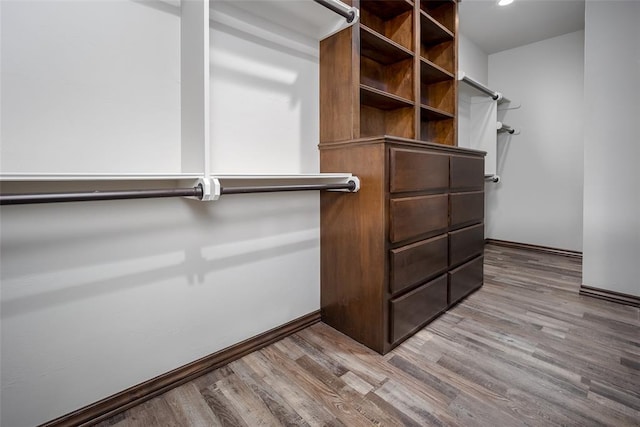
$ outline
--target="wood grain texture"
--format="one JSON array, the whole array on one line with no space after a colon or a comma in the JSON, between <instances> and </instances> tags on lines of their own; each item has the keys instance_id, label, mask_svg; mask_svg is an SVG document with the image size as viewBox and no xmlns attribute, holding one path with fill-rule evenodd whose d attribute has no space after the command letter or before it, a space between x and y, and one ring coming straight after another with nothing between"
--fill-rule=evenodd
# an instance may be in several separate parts
<instances>
[{"instance_id":1,"label":"wood grain texture","mask_svg":"<svg viewBox=\"0 0 640 427\"><path fill-rule=\"evenodd\" d=\"M401 45L409 50L413 50L412 34L413 6L405 1L395 1L364 0L360 1L361 23L369 28Z\"/></svg>"},{"instance_id":2,"label":"wood grain texture","mask_svg":"<svg viewBox=\"0 0 640 427\"><path fill-rule=\"evenodd\" d=\"M383 354L399 343L398 333L393 339L389 321L392 299L401 301L404 293L410 292L450 268L448 247L449 215L449 158L451 154L475 156L482 161L483 153L385 136L321 145L321 171L326 172L349 170L358 175L367 177L368 181L363 183L360 195L345 196L340 194L322 195L320 200L326 201L328 217L322 212L323 235L335 237L328 246L321 240L321 299L323 319L334 328ZM469 238L457 238L460 263L478 254L484 237L473 238L477 233ZM411 330L430 317L419 313L425 306L409 305L421 320L405 330ZM473 248L459 247L468 243L476 244ZM441 239L425 241L437 236Z\"/></svg>"},{"instance_id":3,"label":"wood grain texture","mask_svg":"<svg viewBox=\"0 0 640 427\"><path fill-rule=\"evenodd\" d=\"M321 278L322 288L321 297L322 317L326 323L341 329L351 336L372 347L381 349L384 338L385 310L380 302L383 298L387 283L386 258L386 237L384 232L386 225L385 195L386 187L384 178L386 158L384 143L335 149L320 149L321 172L335 172L348 170L361 179L360 192L351 194L324 192L320 195L321 211Z\"/></svg>"},{"instance_id":4,"label":"wood grain texture","mask_svg":"<svg viewBox=\"0 0 640 427\"><path fill-rule=\"evenodd\" d=\"M456 34L456 6L455 1L445 0L433 0L429 1L419 1L422 10L450 31Z\"/></svg>"},{"instance_id":5,"label":"wood grain texture","mask_svg":"<svg viewBox=\"0 0 640 427\"><path fill-rule=\"evenodd\" d=\"M426 45L431 45L454 39L454 35L452 31L448 29L430 15L421 10L420 27L422 43Z\"/></svg>"},{"instance_id":6,"label":"wood grain texture","mask_svg":"<svg viewBox=\"0 0 640 427\"><path fill-rule=\"evenodd\" d=\"M445 193L440 195L419 196L400 198L394 198L390 200L390 217L389 238L391 242L396 243L409 239L441 233L446 230L447 226L448 208L448 197Z\"/></svg>"},{"instance_id":7,"label":"wood grain texture","mask_svg":"<svg viewBox=\"0 0 640 427\"><path fill-rule=\"evenodd\" d=\"M320 42L320 144L361 138L388 135L456 146L457 82L455 76L457 68L457 4L452 1L354 0L353 5L360 8L360 23Z\"/></svg>"},{"instance_id":8,"label":"wood grain texture","mask_svg":"<svg viewBox=\"0 0 640 427\"><path fill-rule=\"evenodd\" d=\"M229 347L142 383L46 423L41 426L54 427L60 427L86 425L91 425L103 419L112 418L116 414L175 388L196 378L196 382L211 375L217 379L224 368L211 374L207 373L256 350L279 340L307 326L320 320L320 312L316 311ZM153 421L146 425L157 425ZM170 423L166 425L174 425Z\"/></svg>"},{"instance_id":9,"label":"wood grain texture","mask_svg":"<svg viewBox=\"0 0 640 427\"><path fill-rule=\"evenodd\" d=\"M395 135L407 138L415 138L415 125L414 120L415 116L413 108L401 108L403 109L398 109L387 111L385 115L385 135Z\"/></svg>"},{"instance_id":10,"label":"wood grain texture","mask_svg":"<svg viewBox=\"0 0 640 427\"><path fill-rule=\"evenodd\" d=\"M455 146L457 142L455 138L456 133L455 132L454 119L432 120L427 113L425 115L425 108L420 108L420 139L423 141L440 144L451 146Z\"/></svg>"},{"instance_id":11,"label":"wood grain texture","mask_svg":"<svg viewBox=\"0 0 640 427\"><path fill-rule=\"evenodd\" d=\"M454 114L457 101L455 98L455 79L451 78L446 80L437 82L433 82L425 81L421 86L421 92L420 103L432 107L450 114Z\"/></svg>"},{"instance_id":12,"label":"wood grain texture","mask_svg":"<svg viewBox=\"0 0 640 427\"><path fill-rule=\"evenodd\" d=\"M359 0L359 5L362 13L375 15L381 19L389 19L411 10L413 9L411 2L404 0Z\"/></svg>"},{"instance_id":13,"label":"wood grain texture","mask_svg":"<svg viewBox=\"0 0 640 427\"><path fill-rule=\"evenodd\" d=\"M355 46L358 42L359 34L350 29L346 29L320 42L320 66L319 75L320 97L322 101L320 105L320 142L348 140L359 136L359 83L358 78L359 72L359 58L356 58Z\"/></svg>"},{"instance_id":14,"label":"wood grain texture","mask_svg":"<svg viewBox=\"0 0 640 427\"><path fill-rule=\"evenodd\" d=\"M478 191L480 192L454 193L449 195L450 205L450 227L453 229L458 228L462 226L481 222L484 217L484 192Z\"/></svg>"},{"instance_id":15,"label":"wood grain texture","mask_svg":"<svg viewBox=\"0 0 640 427\"><path fill-rule=\"evenodd\" d=\"M480 191L484 189L484 162L482 158L463 156L450 156L450 185L451 191Z\"/></svg>"},{"instance_id":16,"label":"wood grain texture","mask_svg":"<svg viewBox=\"0 0 640 427\"><path fill-rule=\"evenodd\" d=\"M453 267L458 265L482 253L484 246L484 223L483 223L456 231L448 233L449 237L449 265Z\"/></svg>"},{"instance_id":17,"label":"wood grain texture","mask_svg":"<svg viewBox=\"0 0 640 427\"><path fill-rule=\"evenodd\" d=\"M420 78L423 84L429 84L438 82L446 80L451 80L455 78L453 74L445 70L433 63L421 57L420 64Z\"/></svg>"},{"instance_id":18,"label":"wood grain texture","mask_svg":"<svg viewBox=\"0 0 640 427\"><path fill-rule=\"evenodd\" d=\"M393 193L401 192L420 191L440 191L444 190L448 187L449 165L449 156L437 153L432 153L414 150L406 150L391 148L389 155L390 156L389 191Z\"/></svg>"},{"instance_id":19,"label":"wood grain texture","mask_svg":"<svg viewBox=\"0 0 640 427\"><path fill-rule=\"evenodd\" d=\"M461 299L479 287L483 285L483 258L480 256L448 272L449 280L449 297L448 301L450 305L454 304Z\"/></svg>"},{"instance_id":20,"label":"wood grain texture","mask_svg":"<svg viewBox=\"0 0 640 427\"><path fill-rule=\"evenodd\" d=\"M372 87L379 90L402 98L410 101L414 101L413 90L413 59L407 59L386 65L366 57L362 57L360 72L361 72L360 79L361 84Z\"/></svg>"},{"instance_id":21,"label":"wood grain texture","mask_svg":"<svg viewBox=\"0 0 640 427\"><path fill-rule=\"evenodd\" d=\"M376 32L362 24L360 26L361 50L361 56L371 59L381 64L388 65L403 60L413 58L413 52Z\"/></svg>"},{"instance_id":22,"label":"wood grain texture","mask_svg":"<svg viewBox=\"0 0 640 427\"><path fill-rule=\"evenodd\" d=\"M485 285L383 357L322 323L317 323L194 381L98 424L98 426L139 427L153 425L184 426L196 425L387 426L461 425L468 426L638 426L640 413L640 309L579 295L581 262L577 259L521 249L487 245L484 255ZM219 422L212 422L212 412Z\"/></svg>"},{"instance_id":23,"label":"wood grain texture","mask_svg":"<svg viewBox=\"0 0 640 427\"><path fill-rule=\"evenodd\" d=\"M395 249L390 251L390 291L394 294L426 280L446 270L448 266L447 248L448 244L446 235L441 235L433 238Z\"/></svg>"},{"instance_id":24,"label":"wood grain texture","mask_svg":"<svg viewBox=\"0 0 640 427\"><path fill-rule=\"evenodd\" d=\"M419 44L421 48L420 52L420 56L430 61L449 72L455 75L457 65L455 61L455 42L452 40L439 43L440 44L430 45L423 43Z\"/></svg>"},{"instance_id":25,"label":"wood grain texture","mask_svg":"<svg viewBox=\"0 0 640 427\"><path fill-rule=\"evenodd\" d=\"M443 275L401 296L390 301L391 311L391 342L395 343L415 332L416 329L439 314L447 308L447 276Z\"/></svg>"}]
</instances>

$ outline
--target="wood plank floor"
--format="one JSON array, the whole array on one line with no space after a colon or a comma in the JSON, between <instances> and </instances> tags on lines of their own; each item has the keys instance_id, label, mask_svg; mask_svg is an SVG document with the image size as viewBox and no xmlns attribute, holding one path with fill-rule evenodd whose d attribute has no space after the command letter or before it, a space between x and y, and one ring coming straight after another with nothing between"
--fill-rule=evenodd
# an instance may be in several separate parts
<instances>
[{"instance_id":1,"label":"wood plank floor","mask_svg":"<svg viewBox=\"0 0 640 427\"><path fill-rule=\"evenodd\" d=\"M536 252L488 245L485 250L485 286L387 355L380 356L321 323L315 325L99 424L105 426L360 426L425 426L430 425L495 426L544 426L559 425L594 426L640 426L640 309L578 295L581 267L579 260Z\"/></svg>"}]
</instances>

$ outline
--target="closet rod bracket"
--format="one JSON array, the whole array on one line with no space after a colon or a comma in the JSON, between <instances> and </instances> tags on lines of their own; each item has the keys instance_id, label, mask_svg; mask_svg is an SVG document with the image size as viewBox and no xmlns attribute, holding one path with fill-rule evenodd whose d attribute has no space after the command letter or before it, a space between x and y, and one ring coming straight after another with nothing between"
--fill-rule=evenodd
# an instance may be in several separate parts
<instances>
[{"instance_id":1,"label":"closet rod bracket","mask_svg":"<svg viewBox=\"0 0 640 427\"><path fill-rule=\"evenodd\" d=\"M359 16L358 9L350 6L338 0L313 0L317 3L338 14L344 17L347 23L352 24L358 21Z\"/></svg>"},{"instance_id":2,"label":"closet rod bracket","mask_svg":"<svg viewBox=\"0 0 640 427\"><path fill-rule=\"evenodd\" d=\"M358 177L356 176L352 176L347 180L346 184L350 184L348 188L338 189L329 189L326 191L342 192L346 192L355 193L359 191L360 187L360 181Z\"/></svg>"},{"instance_id":3,"label":"closet rod bracket","mask_svg":"<svg viewBox=\"0 0 640 427\"><path fill-rule=\"evenodd\" d=\"M222 191L220 181L216 178L199 178L194 185L196 187L200 186L203 190L202 197L196 200L207 201L215 201L219 199Z\"/></svg>"}]
</instances>

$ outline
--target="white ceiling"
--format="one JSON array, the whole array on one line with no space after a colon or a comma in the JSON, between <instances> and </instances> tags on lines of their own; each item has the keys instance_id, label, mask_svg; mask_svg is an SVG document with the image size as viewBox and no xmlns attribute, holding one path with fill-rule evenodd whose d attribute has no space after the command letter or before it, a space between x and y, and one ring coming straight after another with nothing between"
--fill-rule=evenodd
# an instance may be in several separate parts
<instances>
[{"instance_id":1,"label":"white ceiling","mask_svg":"<svg viewBox=\"0 0 640 427\"><path fill-rule=\"evenodd\" d=\"M497 0L462 0L459 6L459 30L461 34L469 39L487 54L494 53L553 37L584 29L584 20L585 0L516 0L509 6L497 6Z\"/></svg>"}]
</instances>

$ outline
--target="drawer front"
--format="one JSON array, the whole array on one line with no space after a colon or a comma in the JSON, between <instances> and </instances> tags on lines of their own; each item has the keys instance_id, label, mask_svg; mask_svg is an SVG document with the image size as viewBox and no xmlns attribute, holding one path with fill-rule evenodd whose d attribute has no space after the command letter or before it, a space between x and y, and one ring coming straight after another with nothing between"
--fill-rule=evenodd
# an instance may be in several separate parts
<instances>
[{"instance_id":1,"label":"drawer front","mask_svg":"<svg viewBox=\"0 0 640 427\"><path fill-rule=\"evenodd\" d=\"M450 187L452 191L459 191L464 190L468 191L475 190L483 190L484 186L484 158L480 158L461 156L451 156L450 161Z\"/></svg>"},{"instance_id":2,"label":"drawer front","mask_svg":"<svg viewBox=\"0 0 640 427\"><path fill-rule=\"evenodd\" d=\"M480 256L453 270L448 273L449 279L449 305L453 304L461 299L476 289L482 286L483 282L483 257Z\"/></svg>"},{"instance_id":3,"label":"drawer front","mask_svg":"<svg viewBox=\"0 0 640 427\"><path fill-rule=\"evenodd\" d=\"M394 243L428 234L432 235L446 230L448 217L448 195L421 196L393 199L390 202L390 226L389 237L390 241Z\"/></svg>"},{"instance_id":4,"label":"drawer front","mask_svg":"<svg viewBox=\"0 0 640 427\"><path fill-rule=\"evenodd\" d=\"M390 192L400 192L434 190L446 190L449 185L449 156L447 155L411 150L390 148Z\"/></svg>"},{"instance_id":5,"label":"drawer front","mask_svg":"<svg viewBox=\"0 0 640 427\"><path fill-rule=\"evenodd\" d=\"M436 275L445 271L448 267L447 250L448 243L447 234L395 249L390 251L390 291L394 293L398 292L412 285L423 282Z\"/></svg>"},{"instance_id":6,"label":"drawer front","mask_svg":"<svg viewBox=\"0 0 640 427\"><path fill-rule=\"evenodd\" d=\"M480 224L449 233L449 262L452 267L459 264L478 255L481 255L484 247L484 224Z\"/></svg>"},{"instance_id":7,"label":"drawer front","mask_svg":"<svg viewBox=\"0 0 640 427\"><path fill-rule=\"evenodd\" d=\"M410 334L425 323L443 311L447 308L447 276L443 275L422 286L398 298L391 300L390 305L391 313L390 342L394 343Z\"/></svg>"},{"instance_id":8,"label":"drawer front","mask_svg":"<svg viewBox=\"0 0 640 427\"><path fill-rule=\"evenodd\" d=\"M453 228L480 222L484 219L484 192L470 192L468 193L458 193L450 195L451 212L450 213L450 226Z\"/></svg>"}]
</instances>

